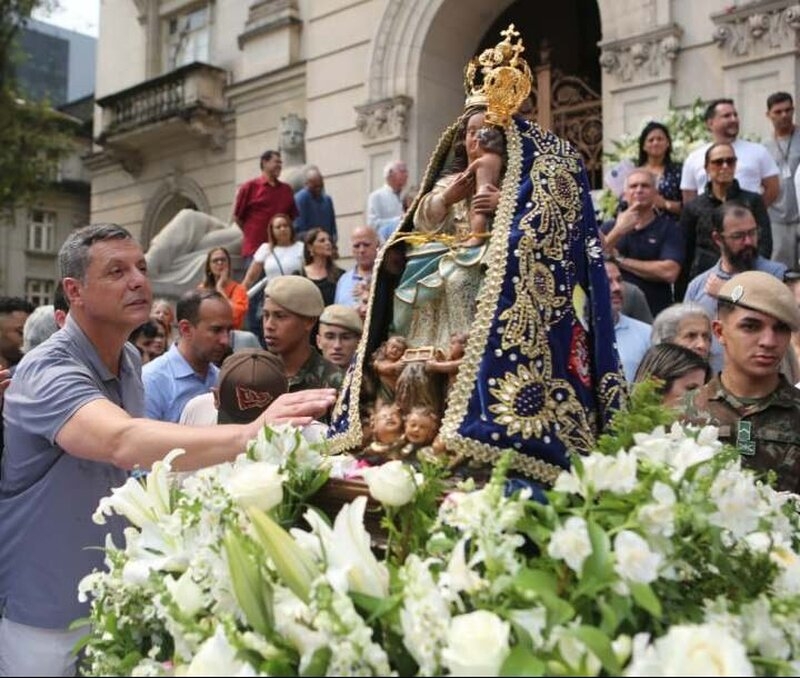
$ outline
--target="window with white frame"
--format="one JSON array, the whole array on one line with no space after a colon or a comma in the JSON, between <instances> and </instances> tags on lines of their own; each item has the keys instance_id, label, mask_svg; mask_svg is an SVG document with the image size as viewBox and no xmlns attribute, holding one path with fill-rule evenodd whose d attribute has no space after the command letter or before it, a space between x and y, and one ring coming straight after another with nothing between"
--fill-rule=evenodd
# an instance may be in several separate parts
<instances>
[{"instance_id":1,"label":"window with white frame","mask_svg":"<svg viewBox=\"0 0 800 678\"><path fill-rule=\"evenodd\" d=\"M201 6L166 19L166 53L165 57L166 70L170 71L196 61L209 62L210 24L210 11L208 6Z\"/></svg>"},{"instance_id":2,"label":"window with white frame","mask_svg":"<svg viewBox=\"0 0 800 678\"><path fill-rule=\"evenodd\" d=\"M55 247L56 213L53 211L35 209L30 211L28 230L28 250L39 252L53 252Z\"/></svg>"},{"instance_id":3,"label":"window with white frame","mask_svg":"<svg viewBox=\"0 0 800 678\"><path fill-rule=\"evenodd\" d=\"M55 281L43 279L28 279L26 283L26 299L36 306L52 304L54 299Z\"/></svg>"}]
</instances>

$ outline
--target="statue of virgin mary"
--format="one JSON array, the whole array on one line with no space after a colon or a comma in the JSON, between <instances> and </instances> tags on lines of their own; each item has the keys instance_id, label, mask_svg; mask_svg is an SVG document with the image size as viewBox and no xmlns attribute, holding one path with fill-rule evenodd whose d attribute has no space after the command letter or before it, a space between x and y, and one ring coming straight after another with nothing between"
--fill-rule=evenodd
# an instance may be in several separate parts
<instances>
[{"instance_id":1,"label":"statue of virgin mary","mask_svg":"<svg viewBox=\"0 0 800 678\"><path fill-rule=\"evenodd\" d=\"M507 450L513 451L512 469L529 478L548 485L570 464L570 455L589 452L620 403L622 378L616 350L608 284L584 165L577 151L567 142L514 113L530 91L530 70L520 55L523 49L513 25L503 32L504 40L467 65L467 101L464 113L443 135L429 163L418 197L377 259L362 339L334 409L329 438L334 451L360 449L363 435L360 416L377 390L369 356L393 333L405 336L410 358L397 384L407 381L400 405L410 409L418 391L426 406L438 401L442 417L438 441L451 453L491 465ZM476 160L482 155L478 131L489 124L503 131L505 151L498 203L486 234L475 234L471 218ZM449 388L445 375L424 374L425 359L446 353L452 336L468 336L463 356Z\"/></svg>"}]
</instances>

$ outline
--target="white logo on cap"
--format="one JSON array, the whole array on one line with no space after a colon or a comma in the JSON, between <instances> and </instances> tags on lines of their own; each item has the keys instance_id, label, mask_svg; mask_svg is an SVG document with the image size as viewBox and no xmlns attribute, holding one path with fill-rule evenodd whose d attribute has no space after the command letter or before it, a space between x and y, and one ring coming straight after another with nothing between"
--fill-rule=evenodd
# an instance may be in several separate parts
<instances>
[{"instance_id":1,"label":"white logo on cap","mask_svg":"<svg viewBox=\"0 0 800 678\"><path fill-rule=\"evenodd\" d=\"M743 297L744 293L744 289L742 285L736 285L732 291L730 296L732 301L736 303Z\"/></svg>"}]
</instances>

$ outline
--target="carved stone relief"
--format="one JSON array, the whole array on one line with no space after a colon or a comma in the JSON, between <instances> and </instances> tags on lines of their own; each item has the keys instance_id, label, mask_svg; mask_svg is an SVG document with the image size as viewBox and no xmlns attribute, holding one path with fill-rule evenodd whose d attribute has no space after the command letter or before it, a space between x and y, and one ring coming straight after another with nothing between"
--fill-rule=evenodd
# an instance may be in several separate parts
<instances>
[{"instance_id":1,"label":"carved stone relief","mask_svg":"<svg viewBox=\"0 0 800 678\"><path fill-rule=\"evenodd\" d=\"M680 50L681 29L675 24L636 37L603 43L600 59L600 64L606 72L623 82L672 76L672 65Z\"/></svg>"},{"instance_id":2,"label":"carved stone relief","mask_svg":"<svg viewBox=\"0 0 800 678\"><path fill-rule=\"evenodd\" d=\"M780 1L769 0L760 2L751 3L733 11L714 14L711 18L715 25L712 37L719 48L725 50L728 56L735 58L749 56L774 50L786 49L787 44L795 45L800 27L800 5L792 0Z\"/></svg>"},{"instance_id":3,"label":"carved stone relief","mask_svg":"<svg viewBox=\"0 0 800 678\"><path fill-rule=\"evenodd\" d=\"M408 97L401 95L356 107L356 127L363 135L366 141L386 140L399 138L405 140L407 137L408 123L407 119L412 100Z\"/></svg>"}]
</instances>

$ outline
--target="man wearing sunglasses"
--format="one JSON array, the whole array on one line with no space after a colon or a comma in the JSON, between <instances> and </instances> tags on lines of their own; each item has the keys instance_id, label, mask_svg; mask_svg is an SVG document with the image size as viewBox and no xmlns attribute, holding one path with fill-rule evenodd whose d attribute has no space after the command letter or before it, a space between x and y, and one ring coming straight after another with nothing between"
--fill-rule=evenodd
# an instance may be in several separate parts
<instances>
[{"instance_id":1,"label":"man wearing sunglasses","mask_svg":"<svg viewBox=\"0 0 800 678\"><path fill-rule=\"evenodd\" d=\"M706 169L704 164L705 154L711 143L731 143L738 159L735 176L743 189L762 194L765 205L769 207L778 196L780 187L778 166L766 148L761 144L738 138L740 127L739 117L732 98L713 99L706 109L704 118L712 140L690 153L683 165L681 186L684 206L702 191L707 181Z\"/></svg>"},{"instance_id":2,"label":"man wearing sunglasses","mask_svg":"<svg viewBox=\"0 0 800 678\"><path fill-rule=\"evenodd\" d=\"M681 215L680 223L686 239L687 264L683 272L686 282L676 296L681 299L687 283L695 277L714 266L719 258L720 251L713 236L712 214L722 203L731 200L744 204L752 213L759 227L758 240L758 253L769 259L772 252L772 237L769 217L761 194L742 189L735 177L738 161L733 144L727 143L713 143L705 152L705 165L708 181L700 195L685 205Z\"/></svg>"},{"instance_id":3,"label":"man wearing sunglasses","mask_svg":"<svg viewBox=\"0 0 800 678\"><path fill-rule=\"evenodd\" d=\"M710 314L712 318L716 317L718 304L717 297L724 283L738 273L753 270L771 274L779 280L783 279L786 269L782 263L769 260L759 254L758 248L759 228L751 210L744 204L733 201L729 201L720 205L712 214L712 238L719 248L721 255L716 264L708 270L692 279L687 289L684 301L693 301L702 305ZM722 368L723 355L721 345L713 338L709 361L715 372Z\"/></svg>"}]
</instances>

